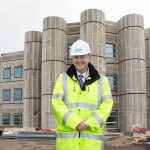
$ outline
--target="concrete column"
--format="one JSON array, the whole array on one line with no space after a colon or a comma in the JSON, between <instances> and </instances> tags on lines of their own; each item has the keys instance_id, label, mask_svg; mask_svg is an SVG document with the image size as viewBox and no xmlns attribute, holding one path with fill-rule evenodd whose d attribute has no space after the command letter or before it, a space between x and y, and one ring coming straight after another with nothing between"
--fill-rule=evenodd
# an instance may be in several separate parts
<instances>
[{"instance_id":1,"label":"concrete column","mask_svg":"<svg viewBox=\"0 0 150 150\"><path fill-rule=\"evenodd\" d=\"M56 121L51 108L51 100L54 86L59 74L65 71L66 67L66 61L67 41L67 36L66 32L67 28L67 24L65 20L61 18L57 17L48 17L43 20L43 29L42 48L42 127L45 128L55 128Z\"/></svg>"},{"instance_id":2,"label":"concrete column","mask_svg":"<svg viewBox=\"0 0 150 150\"><path fill-rule=\"evenodd\" d=\"M147 28L145 31L145 51L146 65L146 94L147 108L147 127L150 131L150 28Z\"/></svg>"},{"instance_id":3,"label":"concrete column","mask_svg":"<svg viewBox=\"0 0 150 150\"><path fill-rule=\"evenodd\" d=\"M146 79L145 58L145 45L144 24L144 20L142 16L137 14L130 14L121 18L117 23L117 28L118 32L117 36L118 42L117 48L118 46L118 83L119 105L119 127L121 131L132 131L132 129L133 125L137 124L146 127Z\"/></svg>"},{"instance_id":4,"label":"concrete column","mask_svg":"<svg viewBox=\"0 0 150 150\"><path fill-rule=\"evenodd\" d=\"M37 31L30 31L25 34L25 48L24 67L24 123L24 127L29 128L41 127L41 68L42 50L42 33Z\"/></svg>"},{"instance_id":5,"label":"concrete column","mask_svg":"<svg viewBox=\"0 0 150 150\"><path fill-rule=\"evenodd\" d=\"M84 11L81 13L80 32L80 38L85 41L89 44L92 51L92 58L91 62L96 68L99 72L101 74L105 75L106 73L106 68L105 51L105 18L104 14L101 10L93 9L89 9Z\"/></svg>"}]
</instances>

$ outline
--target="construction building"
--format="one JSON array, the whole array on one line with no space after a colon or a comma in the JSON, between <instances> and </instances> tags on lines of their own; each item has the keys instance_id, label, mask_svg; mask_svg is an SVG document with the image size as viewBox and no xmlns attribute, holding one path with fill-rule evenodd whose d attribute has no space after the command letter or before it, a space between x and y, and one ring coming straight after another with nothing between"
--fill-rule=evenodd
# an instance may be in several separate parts
<instances>
[{"instance_id":1,"label":"construction building","mask_svg":"<svg viewBox=\"0 0 150 150\"><path fill-rule=\"evenodd\" d=\"M142 15L136 14L129 14L121 18L116 22L109 21L105 20L105 14L103 11L96 9L89 9L82 12L80 16L80 22L68 23L62 18L55 16L47 17L43 19L43 31L29 31L25 33L25 37L24 50L12 53L1 54L0 61L0 126L15 126L27 128L55 128L56 121L51 108L51 99L54 86L59 74L65 71L72 62L72 59L69 54L72 43L79 39L85 40L90 46L92 53L91 63L95 66L99 73L108 77L114 101L113 110L106 124L109 129L118 129L121 131L131 131L134 124L137 124L143 127L150 128L150 57L150 29L144 29L144 19Z\"/></svg>"}]
</instances>

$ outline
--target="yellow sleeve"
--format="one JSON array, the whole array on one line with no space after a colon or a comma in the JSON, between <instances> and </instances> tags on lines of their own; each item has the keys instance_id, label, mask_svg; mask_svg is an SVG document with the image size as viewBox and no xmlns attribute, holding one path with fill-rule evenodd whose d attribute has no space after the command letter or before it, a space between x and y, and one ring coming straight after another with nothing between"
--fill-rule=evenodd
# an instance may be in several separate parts
<instances>
[{"instance_id":1,"label":"yellow sleeve","mask_svg":"<svg viewBox=\"0 0 150 150\"><path fill-rule=\"evenodd\" d=\"M86 120L86 122L89 126L89 130L97 132L96 131L96 130L100 130L100 128L104 129L104 126L103 126L110 114L112 109L113 103L112 96L108 80L106 77L103 77L103 85L101 103L98 109L94 111L92 115Z\"/></svg>"},{"instance_id":2,"label":"yellow sleeve","mask_svg":"<svg viewBox=\"0 0 150 150\"><path fill-rule=\"evenodd\" d=\"M81 117L80 117L76 114L71 111L66 105L64 101L65 101L64 98L64 94L62 82L62 73L58 78L55 84L54 91L53 89L52 105L53 111L58 123L58 124L63 125L67 127L72 129L76 129L76 126L82 121Z\"/></svg>"}]
</instances>

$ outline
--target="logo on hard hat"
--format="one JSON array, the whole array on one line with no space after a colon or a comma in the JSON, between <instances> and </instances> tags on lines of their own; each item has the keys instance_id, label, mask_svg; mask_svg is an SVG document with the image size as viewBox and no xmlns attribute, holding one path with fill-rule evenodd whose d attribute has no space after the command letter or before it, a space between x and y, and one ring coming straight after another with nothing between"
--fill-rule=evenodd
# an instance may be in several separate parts
<instances>
[{"instance_id":1,"label":"logo on hard hat","mask_svg":"<svg viewBox=\"0 0 150 150\"><path fill-rule=\"evenodd\" d=\"M81 52L82 50L82 48L77 48L76 47L75 52Z\"/></svg>"}]
</instances>

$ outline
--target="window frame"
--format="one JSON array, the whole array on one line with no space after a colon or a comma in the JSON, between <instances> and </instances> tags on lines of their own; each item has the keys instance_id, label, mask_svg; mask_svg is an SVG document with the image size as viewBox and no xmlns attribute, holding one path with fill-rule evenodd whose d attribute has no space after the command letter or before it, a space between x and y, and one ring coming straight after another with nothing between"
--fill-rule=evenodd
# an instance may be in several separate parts
<instances>
[{"instance_id":1,"label":"window frame","mask_svg":"<svg viewBox=\"0 0 150 150\"><path fill-rule=\"evenodd\" d=\"M107 73L106 76L108 79L111 91L117 91L117 74L111 74ZM113 80L113 84L112 87L109 79L111 79L108 77L114 77L112 78L116 80ZM116 81L116 85L115 83Z\"/></svg>"},{"instance_id":2,"label":"window frame","mask_svg":"<svg viewBox=\"0 0 150 150\"><path fill-rule=\"evenodd\" d=\"M23 69L22 65L18 65L20 66L14 66L14 78L22 78L22 71ZM21 70L20 76L16 76L16 72L15 74L16 69L17 69L20 68Z\"/></svg>"},{"instance_id":3,"label":"window frame","mask_svg":"<svg viewBox=\"0 0 150 150\"><path fill-rule=\"evenodd\" d=\"M112 111L110 115L106 121L106 127L109 128L114 128L114 129L118 128L118 111L116 110L112 110ZM111 117L115 117L117 119L113 119L117 121L109 121L108 123L108 121ZM111 116L113 112L114 114L115 112L115 116ZM109 124L114 124L114 126L108 125Z\"/></svg>"},{"instance_id":4,"label":"window frame","mask_svg":"<svg viewBox=\"0 0 150 150\"><path fill-rule=\"evenodd\" d=\"M11 67L6 67L8 68L3 68L3 79L10 79L11 77ZM8 73L4 71L6 71L9 70L9 77L6 77L5 73Z\"/></svg>"},{"instance_id":5,"label":"window frame","mask_svg":"<svg viewBox=\"0 0 150 150\"><path fill-rule=\"evenodd\" d=\"M105 57L108 58L116 58L116 44L112 43L106 43L105 46ZM110 49L114 52L112 53L107 53L107 49L111 50ZM113 48L113 50L110 46L110 44ZM108 44L109 46L107 46Z\"/></svg>"},{"instance_id":6,"label":"window frame","mask_svg":"<svg viewBox=\"0 0 150 150\"><path fill-rule=\"evenodd\" d=\"M3 95L2 93L3 98L2 96L3 101L10 101L11 97L11 90L9 89L3 89ZM9 92L9 98L8 99L4 98L4 92L7 91Z\"/></svg>"},{"instance_id":7,"label":"window frame","mask_svg":"<svg viewBox=\"0 0 150 150\"><path fill-rule=\"evenodd\" d=\"M10 125L10 114L8 113L3 113L2 116L2 125ZM4 115L8 115L8 123L4 123Z\"/></svg>"},{"instance_id":8,"label":"window frame","mask_svg":"<svg viewBox=\"0 0 150 150\"><path fill-rule=\"evenodd\" d=\"M14 99L15 101L19 101L22 100L22 88L14 88ZM15 90L20 90L21 92L21 96L18 98L15 97Z\"/></svg>"},{"instance_id":9,"label":"window frame","mask_svg":"<svg viewBox=\"0 0 150 150\"><path fill-rule=\"evenodd\" d=\"M15 125L15 126L21 126L22 125L22 114L21 113L15 113L13 114L13 125ZM17 119L17 117L19 118L19 123L15 123L15 119ZM17 116L17 115L19 115ZM16 115L16 116L15 116ZM15 117L16 117L16 118Z\"/></svg>"},{"instance_id":10,"label":"window frame","mask_svg":"<svg viewBox=\"0 0 150 150\"><path fill-rule=\"evenodd\" d=\"M68 51L67 58L68 60L72 60L73 59L71 55L70 57L70 52L72 44L70 43L68 43Z\"/></svg>"}]
</instances>

